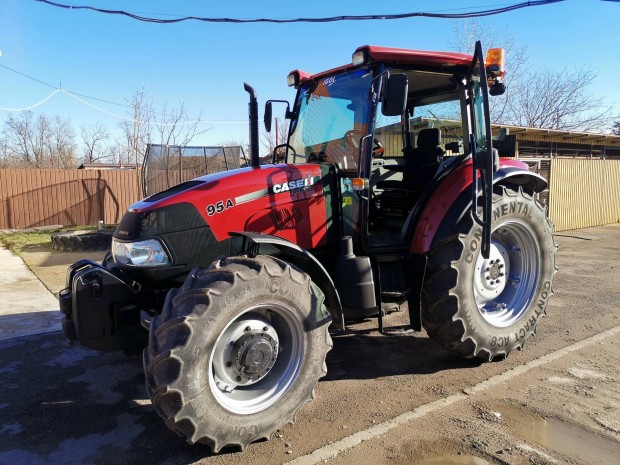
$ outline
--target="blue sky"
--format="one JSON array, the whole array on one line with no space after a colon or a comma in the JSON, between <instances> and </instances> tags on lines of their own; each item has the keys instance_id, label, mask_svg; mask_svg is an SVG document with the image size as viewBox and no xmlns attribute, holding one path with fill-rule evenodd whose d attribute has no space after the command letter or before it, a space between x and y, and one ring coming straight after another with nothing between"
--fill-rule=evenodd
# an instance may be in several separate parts
<instances>
[{"instance_id":1,"label":"blue sky","mask_svg":"<svg viewBox=\"0 0 620 465\"><path fill-rule=\"evenodd\" d=\"M183 102L191 119L202 112L202 119L221 122L204 124L210 130L195 140L196 144L212 145L235 140L247 140L247 124L229 123L247 120L247 97L242 84L247 81L257 90L260 111L266 99L292 99L295 93L286 86L286 76L293 68L316 72L346 63L357 46L368 44L431 50L451 50L450 43L454 41L454 20L418 18L388 21L368 21L315 24L216 24L191 21L177 24L150 24L123 17L89 11L60 9L32 0L1 0L0 5L0 64L67 90L124 104L135 91L144 87L157 106L166 102L173 108ZM620 3L591 0L569 0L560 3L523 9L481 19L480 23L492 28L499 34L509 30L518 43L527 47L529 66L556 70L591 67L599 74L590 89L595 97L605 97L620 115L620 88L617 84L620 67L618 47L620 43ZM418 0L381 2L360 0L298 2L267 0L258 2L231 0L225 2L144 0L122 1L83 0L56 0L61 3L124 10L143 15L169 18L188 15L197 16L251 18L265 17L284 18L416 12L460 12L506 6L520 1L465 0L457 1ZM54 90L0 67L0 108L25 108L42 100ZM58 94L33 111L70 118L78 133L80 126L100 122L113 131L118 125L119 119L75 101L65 94ZM87 100L105 111L127 115L128 108ZM0 110L0 125L10 112Z\"/></svg>"}]
</instances>

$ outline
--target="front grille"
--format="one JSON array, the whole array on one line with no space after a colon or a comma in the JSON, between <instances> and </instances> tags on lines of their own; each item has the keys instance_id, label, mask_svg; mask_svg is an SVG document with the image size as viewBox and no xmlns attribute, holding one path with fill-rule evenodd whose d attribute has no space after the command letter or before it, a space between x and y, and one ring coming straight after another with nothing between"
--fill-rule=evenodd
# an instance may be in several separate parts
<instances>
[{"instance_id":1,"label":"front grille","mask_svg":"<svg viewBox=\"0 0 620 465\"><path fill-rule=\"evenodd\" d=\"M144 212L129 212L125 213L114 234L115 238L121 240L134 240L140 238L157 236L168 233L193 229L206 226L206 222L195 207L188 203L180 203L165 207Z\"/></svg>"}]
</instances>

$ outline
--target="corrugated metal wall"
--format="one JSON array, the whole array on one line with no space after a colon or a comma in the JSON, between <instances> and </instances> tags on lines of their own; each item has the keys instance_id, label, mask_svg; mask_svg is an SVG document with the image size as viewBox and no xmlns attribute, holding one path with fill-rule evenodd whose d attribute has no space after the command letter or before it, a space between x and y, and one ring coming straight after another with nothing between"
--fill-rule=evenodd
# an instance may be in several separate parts
<instances>
[{"instance_id":1,"label":"corrugated metal wall","mask_svg":"<svg viewBox=\"0 0 620 465\"><path fill-rule=\"evenodd\" d=\"M552 159L551 164L549 202L549 215L555 225L555 230L559 231L589 227L620 222L620 160L559 159Z\"/></svg>"},{"instance_id":2,"label":"corrugated metal wall","mask_svg":"<svg viewBox=\"0 0 620 465\"><path fill-rule=\"evenodd\" d=\"M41 169L0 169L0 229L19 229L39 226L60 224L65 225L94 225L101 219L107 224L117 223L129 205L141 197L138 180L139 172L132 170L63 170Z\"/></svg>"}]
</instances>

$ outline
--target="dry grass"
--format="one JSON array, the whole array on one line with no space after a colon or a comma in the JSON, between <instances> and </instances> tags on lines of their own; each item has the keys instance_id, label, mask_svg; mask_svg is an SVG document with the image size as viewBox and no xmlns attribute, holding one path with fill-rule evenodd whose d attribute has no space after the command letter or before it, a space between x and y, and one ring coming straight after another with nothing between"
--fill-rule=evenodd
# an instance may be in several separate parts
<instances>
[{"instance_id":1,"label":"dry grass","mask_svg":"<svg viewBox=\"0 0 620 465\"><path fill-rule=\"evenodd\" d=\"M62 228L17 230L15 231L0 231L0 243L10 249L14 254L19 255L23 251L48 249L51 248L51 234L55 232L64 231L83 230L96 229L96 226L75 226L77 227Z\"/></svg>"}]
</instances>

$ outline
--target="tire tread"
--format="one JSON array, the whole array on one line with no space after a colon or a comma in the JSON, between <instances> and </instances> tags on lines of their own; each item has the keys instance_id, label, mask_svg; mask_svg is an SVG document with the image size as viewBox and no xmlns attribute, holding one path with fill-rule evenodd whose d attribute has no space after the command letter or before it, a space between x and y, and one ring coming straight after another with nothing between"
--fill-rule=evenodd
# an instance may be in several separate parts
<instances>
[{"instance_id":1,"label":"tire tread","mask_svg":"<svg viewBox=\"0 0 620 465\"><path fill-rule=\"evenodd\" d=\"M294 422L297 411L307 402L314 398L314 388L319 378L326 374L325 354L334 346L328 331L329 324L324 324L317 330L322 331L325 349L319 375L306 397L300 400L295 410L278 424L258 432L256 437L241 442L236 438L221 439L195 417L194 409L188 404L197 397L184 397L183 392L187 391L187 378L182 374L187 372L184 366L183 355L189 338L178 337L185 332L191 333L196 322L207 311L214 298L222 295L241 283L259 279L266 275L271 278L289 277L293 281L307 288L318 308L324 308L324 295L306 274L280 260L266 256L251 258L243 256L217 260L207 269L193 269L180 290L169 291L162 314L152 319L149 345L144 352L143 359L146 376L146 387L156 411L164 419L167 426L192 444L197 442L207 444L216 454L224 447L236 447L243 449L251 442L264 438L268 438L282 425Z\"/></svg>"}]
</instances>

